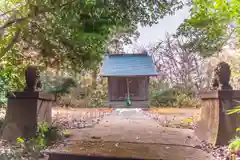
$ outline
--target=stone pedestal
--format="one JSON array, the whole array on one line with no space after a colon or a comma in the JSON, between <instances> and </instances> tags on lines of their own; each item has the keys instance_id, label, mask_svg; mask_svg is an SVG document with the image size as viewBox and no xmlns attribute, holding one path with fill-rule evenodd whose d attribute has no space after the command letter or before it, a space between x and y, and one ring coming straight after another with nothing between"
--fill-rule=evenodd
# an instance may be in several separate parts
<instances>
[{"instance_id":1,"label":"stone pedestal","mask_svg":"<svg viewBox=\"0 0 240 160\"><path fill-rule=\"evenodd\" d=\"M236 134L236 128L237 128L240 121L239 120L239 114L235 114L227 115L226 110L234 109L233 108L240 105L240 91L238 90L219 90L221 91L215 90L217 91L213 91L205 92L200 94L201 100L201 107L200 120L198 123L196 131L197 136L202 140L206 140L205 141L214 145L224 145L228 144L230 139L234 137Z\"/></svg>"},{"instance_id":2,"label":"stone pedestal","mask_svg":"<svg viewBox=\"0 0 240 160\"><path fill-rule=\"evenodd\" d=\"M28 138L34 136L36 133L37 124L38 122L42 122L51 123L52 121L52 114L51 110L52 102L54 99L54 95L50 94L51 93L35 92L29 92L26 91L22 92L16 92L12 95L8 97L7 111L5 119L5 126L3 130L2 137L7 140L14 141L17 137L21 137Z\"/></svg>"}]
</instances>

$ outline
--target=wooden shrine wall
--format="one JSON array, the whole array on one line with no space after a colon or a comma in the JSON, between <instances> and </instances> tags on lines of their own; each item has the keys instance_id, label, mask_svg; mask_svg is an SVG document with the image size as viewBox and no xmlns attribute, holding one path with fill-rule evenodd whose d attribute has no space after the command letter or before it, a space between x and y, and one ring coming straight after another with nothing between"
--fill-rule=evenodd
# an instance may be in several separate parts
<instances>
[{"instance_id":1,"label":"wooden shrine wall","mask_svg":"<svg viewBox=\"0 0 240 160\"><path fill-rule=\"evenodd\" d=\"M146 76L141 76L137 77L109 77L108 80L108 91L109 101L125 101L127 97L127 78L129 82L129 90L132 102L133 101L147 101L148 99L148 90L149 78Z\"/></svg>"}]
</instances>

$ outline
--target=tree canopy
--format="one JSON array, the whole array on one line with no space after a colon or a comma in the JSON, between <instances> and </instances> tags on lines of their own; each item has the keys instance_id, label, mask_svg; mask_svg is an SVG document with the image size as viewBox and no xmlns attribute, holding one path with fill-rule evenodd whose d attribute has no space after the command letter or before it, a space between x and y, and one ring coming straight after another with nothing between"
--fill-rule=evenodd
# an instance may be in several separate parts
<instances>
[{"instance_id":1,"label":"tree canopy","mask_svg":"<svg viewBox=\"0 0 240 160\"><path fill-rule=\"evenodd\" d=\"M240 1L236 0L192 0L190 4L191 9L190 10L190 18L185 20L183 24L178 28L178 35L182 35L189 38L191 40L188 44L190 48L201 53L204 56L209 56L218 51L224 46L231 36L235 34L240 38L240 31L238 26L240 22Z\"/></svg>"},{"instance_id":2,"label":"tree canopy","mask_svg":"<svg viewBox=\"0 0 240 160\"><path fill-rule=\"evenodd\" d=\"M176 0L172 0L167 2L162 0L132 0L128 1L116 0L35 0L7 0L1 3L1 22L0 33L1 37L0 58L12 54L22 56L22 61L33 60L37 63L42 63L48 67L59 66L71 67L73 69L79 70L82 68L87 68L95 65L101 58L111 37L110 36L115 34L130 35L135 33L138 22L142 25L151 25L158 22L158 20L168 14L172 14L177 9L182 8L182 3Z\"/></svg>"}]
</instances>

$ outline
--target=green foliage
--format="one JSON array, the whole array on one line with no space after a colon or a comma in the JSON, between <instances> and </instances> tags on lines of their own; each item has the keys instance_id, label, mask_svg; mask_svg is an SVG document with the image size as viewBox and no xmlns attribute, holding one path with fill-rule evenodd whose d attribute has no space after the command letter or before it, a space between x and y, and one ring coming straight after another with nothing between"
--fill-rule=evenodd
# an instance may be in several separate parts
<instances>
[{"instance_id":1,"label":"green foliage","mask_svg":"<svg viewBox=\"0 0 240 160\"><path fill-rule=\"evenodd\" d=\"M236 132L239 132L240 130L240 128L236 128Z\"/></svg>"},{"instance_id":2,"label":"green foliage","mask_svg":"<svg viewBox=\"0 0 240 160\"><path fill-rule=\"evenodd\" d=\"M62 138L62 135L63 131L58 127L54 125L38 124L38 131L36 137L34 137L30 139L26 139L19 137L16 140L16 145L7 143L8 144L4 144L4 148L1 148L0 155L0 159L3 160L16 160L39 159L40 153L41 150L53 144L53 142L57 141L58 139Z\"/></svg>"},{"instance_id":3,"label":"green foliage","mask_svg":"<svg viewBox=\"0 0 240 160\"><path fill-rule=\"evenodd\" d=\"M38 129L36 139L36 144L38 144L42 147L44 148L45 147L49 146L54 142L62 137L62 129L61 131L60 127L52 125L48 125L44 123L42 124L39 123L38 125Z\"/></svg>"},{"instance_id":4,"label":"green foliage","mask_svg":"<svg viewBox=\"0 0 240 160\"><path fill-rule=\"evenodd\" d=\"M183 119L181 125L184 126L189 126L194 122L192 117L187 118Z\"/></svg>"},{"instance_id":5,"label":"green foliage","mask_svg":"<svg viewBox=\"0 0 240 160\"><path fill-rule=\"evenodd\" d=\"M225 113L230 114L239 113L240 111L240 106L237 106L233 109L225 111L227 112Z\"/></svg>"},{"instance_id":6,"label":"green foliage","mask_svg":"<svg viewBox=\"0 0 240 160\"><path fill-rule=\"evenodd\" d=\"M28 64L22 64L19 59L22 57L19 57L17 53L12 53L6 56L2 57L0 65L0 105L2 106L6 104L7 100L6 95L7 97L7 94L12 92L15 91L21 91L25 87L25 83L24 72ZM13 54L14 54L16 55L14 56Z\"/></svg>"},{"instance_id":7,"label":"green foliage","mask_svg":"<svg viewBox=\"0 0 240 160\"><path fill-rule=\"evenodd\" d=\"M26 153L30 154L30 156L34 158L38 158L41 150L51 145L55 142L63 137L63 132L60 128L60 127L52 125L48 125L44 123L42 124L38 123L38 128L36 136L30 139L24 139L20 137L19 136L16 140L18 145L20 145L23 149L23 154Z\"/></svg>"},{"instance_id":8,"label":"green foliage","mask_svg":"<svg viewBox=\"0 0 240 160\"><path fill-rule=\"evenodd\" d=\"M62 66L77 70L94 66L101 60L102 56L105 51L107 42L112 34L117 34L116 32L117 28L123 28L126 36L132 35L135 31L138 23L145 25L151 25L158 22L156 21L168 14L172 14L177 9L182 7L182 1L172 0L167 3L161 0L153 1L138 0L130 1L95 0L91 1L71 0L56 1L48 0L12 1L8 0L0 7L5 17L1 19L0 23L1 39L0 58L8 52L13 49L19 50L24 52L32 49L38 52L38 59L34 58L39 62L44 62L44 64L51 67L56 66Z\"/></svg>"},{"instance_id":9,"label":"green foliage","mask_svg":"<svg viewBox=\"0 0 240 160\"><path fill-rule=\"evenodd\" d=\"M104 107L106 106L107 98L108 94L107 96L107 90L106 85L102 84L98 84L96 89L92 91L90 95L89 94L89 98L88 107Z\"/></svg>"},{"instance_id":10,"label":"green foliage","mask_svg":"<svg viewBox=\"0 0 240 160\"><path fill-rule=\"evenodd\" d=\"M77 78L73 78L76 82L78 82L76 86L71 87L68 94L60 95L58 100L57 103L58 106L71 107L104 107L106 106L107 98L107 83L106 79L98 78L96 77L98 76L94 76L91 74L87 74L86 72L86 75L76 79Z\"/></svg>"},{"instance_id":11,"label":"green foliage","mask_svg":"<svg viewBox=\"0 0 240 160\"><path fill-rule=\"evenodd\" d=\"M240 149L240 137L237 137L237 136L233 138L230 142L229 146L228 147L230 151L231 152L235 152L235 151Z\"/></svg>"},{"instance_id":12,"label":"green foliage","mask_svg":"<svg viewBox=\"0 0 240 160\"><path fill-rule=\"evenodd\" d=\"M174 100L173 95L173 94L172 90L167 90L169 89L168 85L164 83L161 81L155 80L151 80L150 83L150 96L149 94L150 101L150 105L153 106L163 106L161 107L168 106L172 106Z\"/></svg>"},{"instance_id":13,"label":"green foliage","mask_svg":"<svg viewBox=\"0 0 240 160\"><path fill-rule=\"evenodd\" d=\"M71 78L63 78L62 83L51 90L48 92L53 93L60 95L63 95L69 93L70 93L70 88L75 87L76 87L76 82Z\"/></svg>"},{"instance_id":14,"label":"green foliage","mask_svg":"<svg viewBox=\"0 0 240 160\"><path fill-rule=\"evenodd\" d=\"M240 137L237 136L235 137L231 140L229 145L228 147L230 152L235 152L236 150L239 151L240 149ZM225 112L228 114L235 114L240 112L240 106L236 106L234 109L228 110ZM237 134L240 130L240 128L236 128L236 129Z\"/></svg>"},{"instance_id":15,"label":"green foliage","mask_svg":"<svg viewBox=\"0 0 240 160\"><path fill-rule=\"evenodd\" d=\"M0 75L0 103L5 105L6 101L5 95L9 92L23 89L24 85L23 70L28 64L32 63L43 66L43 68L53 68L57 70L65 69L79 71L85 69L96 68L101 60L111 38L118 34L118 39L123 39L125 43L130 43L129 37L136 34L136 29L139 22L142 25L151 25L158 22L159 18L163 18L165 15L174 13L174 11L182 7L181 1L175 0L168 1L167 3L161 0L153 1L136 0L132 1L118 1L106 0L102 1L98 0L89 1L73 0L51 1L53 0L30 0L26 1L12 0L1 1L0 10L0 56L2 69ZM75 84L69 79L60 84L44 88L44 90L56 93L62 95L70 92L70 88Z\"/></svg>"},{"instance_id":16,"label":"green foliage","mask_svg":"<svg viewBox=\"0 0 240 160\"><path fill-rule=\"evenodd\" d=\"M157 82L159 83L159 87L158 88L156 84L150 84L154 86L155 87L150 87L150 106L157 107L198 107L199 105L199 103L197 99L192 98L192 94L190 90L185 88L183 88L180 86L178 86L171 88L168 87L163 85L162 82ZM164 86L163 87L163 88L160 87Z\"/></svg>"},{"instance_id":17,"label":"green foliage","mask_svg":"<svg viewBox=\"0 0 240 160\"><path fill-rule=\"evenodd\" d=\"M173 106L175 101L176 101L175 93L174 89L168 89L166 90L152 91L152 92L150 96L150 105L153 106L160 107L164 107Z\"/></svg>"},{"instance_id":18,"label":"green foliage","mask_svg":"<svg viewBox=\"0 0 240 160\"><path fill-rule=\"evenodd\" d=\"M233 33L237 33L239 39L240 32L239 27L240 21L239 17L240 13L240 1L236 0L226 1L228 0L193 0L190 6L191 8L190 12L191 12L190 18L185 20L185 22L179 27L178 31L178 35L182 35L188 38L189 41L186 44L186 48L196 52L200 52L204 56L210 56L217 52L221 50L222 46L224 46L229 39L233 34ZM229 24L234 23L235 27Z\"/></svg>"},{"instance_id":19,"label":"green foliage","mask_svg":"<svg viewBox=\"0 0 240 160\"><path fill-rule=\"evenodd\" d=\"M42 90L46 92L53 93L56 97L58 101L59 99L59 98L68 94L70 94L72 88L76 88L77 84L76 79L75 79L71 77L52 75L52 73L48 72L46 73L41 75Z\"/></svg>"},{"instance_id":20,"label":"green foliage","mask_svg":"<svg viewBox=\"0 0 240 160\"><path fill-rule=\"evenodd\" d=\"M238 106L233 109L225 111L227 112L225 113L230 114L239 113L240 111L240 106Z\"/></svg>"},{"instance_id":21,"label":"green foliage","mask_svg":"<svg viewBox=\"0 0 240 160\"><path fill-rule=\"evenodd\" d=\"M42 68L53 68L57 70L66 69L79 71L85 69L95 68L101 60L109 42L113 36L118 35L118 39L124 39L124 42L129 43L129 37L136 34L136 29L138 24L145 25L151 25L158 22L159 18L163 18L165 15L174 13L174 11L182 7L181 1L173 0L166 2L161 0L153 1L136 0L132 1L115 1L109 0L99 1L64 0L60 1L44 0L31 0L25 1L13 0L8 0L1 2L0 8L1 12L0 19L0 60L6 64L0 74L0 103L6 104L5 94L14 90L18 90L22 89L24 85L24 81L22 69L31 62L44 67ZM69 78L65 83L63 82L53 87L45 87L44 90L53 92L59 95L63 95L69 92L74 83ZM95 97L90 100L97 104ZM95 92L93 96L99 93Z\"/></svg>"},{"instance_id":22,"label":"green foliage","mask_svg":"<svg viewBox=\"0 0 240 160\"><path fill-rule=\"evenodd\" d=\"M47 83L49 84L45 84L44 87L43 91L44 91L55 94L59 96L62 96L66 94L70 93L70 89L73 87L76 87L76 81L74 79L70 78L63 78L59 79L54 79L48 82Z\"/></svg>"},{"instance_id":23,"label":"green foliage","mask_svg":"<svg viewBox=\"0 0 240 160\"><path fill-rule=\"evenodd\" d=\"M180 93L180 94L176 96L176 100L173 106L180 107L192 107L196 108L200 106L200 101L198 99L191 97L193 96L188 95L185 93Z\"/></svg>"},{"instance_id":24,"label":"green foliage","mask_svg":"<svg viewBox=\"0 0 240 160\"><path fill-rule=\"evenodd\" d=\"M24 143L24 139L20 137L19 136L16 140L18 145L19 144L20 145Z\"/></svg>"}]
</instances>

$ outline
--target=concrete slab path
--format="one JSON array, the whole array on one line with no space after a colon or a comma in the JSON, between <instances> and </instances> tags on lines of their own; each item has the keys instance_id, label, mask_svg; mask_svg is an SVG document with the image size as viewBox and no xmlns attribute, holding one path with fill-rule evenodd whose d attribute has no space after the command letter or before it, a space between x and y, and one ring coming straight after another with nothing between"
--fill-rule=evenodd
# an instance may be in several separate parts
<instances>
[{"instance_id":1,"label":"concrete slab path","mask_svg":"<svg viewBox=\"0 0 240 160\"><path fill-rule=\"evenodd\" d=\"M94 155L116 156L129 157L139 157L147 159L172 160L206 160L210 159L208 154L200 149L194 148L194 146L198 145L202 142L194 135L194 131L189 129L181 129L177 128L161 127L158 122L145 115L141 109L117 109L112 112L112 114L103 118L98 124L91 128L78 129L72 130L72 136L67 139L66 140L63 146L59 147L57 150L65 152Z\"/></svg>"}]
</instances>

